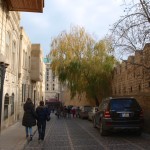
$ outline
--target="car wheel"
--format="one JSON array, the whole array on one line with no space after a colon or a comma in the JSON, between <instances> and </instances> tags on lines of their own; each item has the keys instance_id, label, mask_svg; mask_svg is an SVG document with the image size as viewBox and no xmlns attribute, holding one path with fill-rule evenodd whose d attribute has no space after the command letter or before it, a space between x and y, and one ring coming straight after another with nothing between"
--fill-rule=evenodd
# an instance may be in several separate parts
<instances>
[{"instance_id":1,"label":"car wheel","mask_svg":"<svg viewBox=\"0 0 150 150\"><path fill-rule=\"evenodd\" d=\"M99 129L100 131L100 135L103 136L107 136L108 135L108 131L107 131L103 129L103 124L101 120L100 123L100 129Z\"/></svg>"},{"instance_id":2,"label":"car wheel","mask_svg":"<svg viewBox=\"0 0 150 150\"><path fill-rule=\"evenodd\" d=\"M142 130L138 130L137 132L136 130L136 135L139 136L141 136L142 132Z\"/></svg>"},{"instance_id":3,"label":"car wheel","mask_svg":"<svg viewBox=\"0 0 150 150\"><path fill-rule=\"evenodd\" d=\"M93 120L93 127L96 128L96 121L94 117Z\"/></svg>"}]
</instances>

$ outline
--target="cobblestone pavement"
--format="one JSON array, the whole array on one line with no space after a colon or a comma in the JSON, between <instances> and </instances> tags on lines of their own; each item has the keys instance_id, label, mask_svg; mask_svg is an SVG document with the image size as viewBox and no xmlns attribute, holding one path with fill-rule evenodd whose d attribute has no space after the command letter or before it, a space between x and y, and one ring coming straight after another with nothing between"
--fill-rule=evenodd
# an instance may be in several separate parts
<instances>
[{"instance_id":1,"label":"cobblestone pavement","mask_svg":"<svg viewBox=\"0 0 150 150\"><path fill-rule=\"evenodd\" d=\"M45 140L43 141L38 142L38 134L37 132L33 138L33 139L25 148L25 150L150 150L150 136L145 134L141 134L143 135L139 137L129 134L121 133L115 134L105 137L101 137L98 131L100 130L93 128L93 126L91 122L87 120L77 119L79 118L63 119L64 118L58 119L54 116L53 115L51 121L47 123L46 133Z\"/></svg>"}]
</instances>

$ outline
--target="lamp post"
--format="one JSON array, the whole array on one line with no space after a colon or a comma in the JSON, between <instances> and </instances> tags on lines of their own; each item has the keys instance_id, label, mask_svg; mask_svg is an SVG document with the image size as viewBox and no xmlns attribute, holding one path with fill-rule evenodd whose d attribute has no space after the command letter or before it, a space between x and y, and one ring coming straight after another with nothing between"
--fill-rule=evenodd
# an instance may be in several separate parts
<instances>
[{"instance_id":1,"label":"lamp post","mask_svg":"<svg viewBox=\"0 0 150 150\"><path fill-rule=\"evenodd\" d=\"M3 62L0 62L0 134L1 132L1 127L2 113L2 107L3 93L3 88L5 76L6 69L8 66L9 65Z\"/></svg>"}]
</instances>

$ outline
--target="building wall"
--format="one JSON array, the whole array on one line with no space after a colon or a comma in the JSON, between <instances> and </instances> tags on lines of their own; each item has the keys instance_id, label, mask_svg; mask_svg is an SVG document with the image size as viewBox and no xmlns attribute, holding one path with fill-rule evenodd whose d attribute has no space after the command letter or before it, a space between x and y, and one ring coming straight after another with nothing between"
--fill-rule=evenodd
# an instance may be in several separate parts
<instances>
[{"instance_id":1,"label":"building wall","mask_svg":"<svg viewBox=\"0 0 150 150\"><path fill-rule=\"evenodd\" d=\"M53 73L51 68L50 66L50 62L49 58L45 58L46 71L45 74L45 100L54 99L54 98L60 100L61 100L60 97L60 83L57 76Z\"/></svg>"},{"instance_id":2,"label":"building wall","mask_svg":"<svg viewBox=\"0 0 150 150\"><path fill-rule=\"evenodd\" d=\"M19 77L18 81L19 85L18 88L19 86L18 92L19 90L19 97L18 112L17 117L18 115L18 119L21 118L22 118L23 112L23 105L28 97L32 98L33 89L33 85L32 85L30 77L31 67L31 43L29 38L25 32L26 31L22 28L24 27L20 27L20 39L19 56L19 64L18 62L19 71L18 75Z\"/></svg>"},{"instance_id":3,"label":"building wall","mask_svg":"<svg viewBox=\"0 0 150 150\"><path fill-rule=\"evenodd\" d=\"M128 60L124 61L119 65L115 67L113 74L112 85L112 95L115 96L119 97L120 96L126 96L135 97L141 105L143 109L145 118L145 128L150 131L150 129L148 128L147 128L150 124L150 44L146 44L143 50L141 51L136 52L134 56L130 56L129 55Z\"/></svg>"},{"instance_id":4,"label":"building wall","mask_svg":"<svg viewBox=\"0 0 150 150\"><path fill-rule=\"evenodd\" d=\"M31 53L33 49L34 45L36 46L36 45L40 46L40 44L34 44L31 43L29 38L22 27L20 27L20 15L18 12L12 11L8 11L6 6L4 2L6 1L4 0L0 0L0 63L7 64L9 65L6 70L6 72L4 80L3 90L3 94L2 101L0 97L0 99L2 102L1 126L1 130L2 130L13 124L19 120L20 119L22 119L23 112L23 106L28 96L32 99L36 106L38 105L40 100L42 100L42 96L44 98L45 93L44 89L45 90L44 86L45 86L44 80L38 81L32 81L31 78ZM43 77L44 70L43 57L42 49L38 49L37 51L40 51L39 60L40 75L41 79L45 78L45 76Z\"/></svg>"},{"instance_id":5,"label":"building wall","mask_svg":"<svg viewBox=\"0 0 150 150\"><path fill-rule=\"evenodd\" d=\"M0 61L5 63L9 64L8 68L6 69L6 73L4 83L3 95L2 102L2 125L2 129L7 127L17 121L17 115L18 95L18 62L19 44L20 34L19 30L20 20L20 14L17 12L8 12L4 3L4 1L1 1L0 4Z\"/></svg>"}]
</instances>

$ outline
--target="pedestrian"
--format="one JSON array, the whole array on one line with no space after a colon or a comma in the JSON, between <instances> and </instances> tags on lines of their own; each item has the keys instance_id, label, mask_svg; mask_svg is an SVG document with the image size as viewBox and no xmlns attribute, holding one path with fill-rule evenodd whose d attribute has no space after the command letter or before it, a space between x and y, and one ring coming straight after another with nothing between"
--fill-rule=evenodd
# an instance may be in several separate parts
<instances>
[{"instance_id":1,"label":"pedestrian","mask_svg":"<svg viewBox=\"0 0 150 150\"><path fill-rule=\"evenodd\" d=\"M30 142L32 139L33 134L32 131L32 127L36 125L36 114L34 108L34 106L31 99L29 98L28 97L25 103L23 109L24 107L24 113L22 121L22 125L25 126L26 134L26 138L30 137Z\"/></svg>"},{"instance_id":2,"label":"pedestrian","mask_svg":"<svg viewBox=\"0 0 150 150\"><path fill-rule=\"evenodd\" d=\"M80 110L79 106L78 108L77 106L76 113L76 114L77 119L80 115L79 116Z\"/></svg>"},{"instance_id":3,"label":"pedestrian","mask_svg":"<svg viewBox=\"0 0 150 150\"><path fill-rule=\"evenodd\" d=\"M58 106L56 112L57 118L59 119L61 114L61 110L60 106Z\"/></svg>"},{"instance_id":4,"label":"pedestrian","mask_svg":"<svg viewBox=\"0 0 150 150\"><path fill-rule=\"evenodd\" d=\"M48 108L49 107L44 106L44 101L40 101L39 105L36 109L37 119L37 124L39 136L38 140L44 140L45 135L46 123L46 119L48 122L47 118L49 116L50 118L50 112Z\"/></svg>"},{"instance_id":5,"label":"pedestrian","mask_svg":"<svg viewBox=\"0 0 150 150\"><path fill-rule=\"evenodd\" d=\"M72 109L72 114L73 118L74 118L76 114L76 110L74 106Z\"/></svg>"},{"instance_id":6,"label":"pedestrian","mask_svg":"<svg viewBox=\"0 0 150 150\"><path fill-rule=\"evenodd\" d=\"M67 114L68 118L71 118L71 109L69 105L67 109Z\"/></svg>"}]
</instances>

